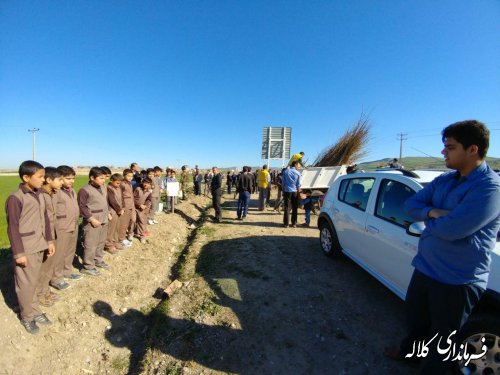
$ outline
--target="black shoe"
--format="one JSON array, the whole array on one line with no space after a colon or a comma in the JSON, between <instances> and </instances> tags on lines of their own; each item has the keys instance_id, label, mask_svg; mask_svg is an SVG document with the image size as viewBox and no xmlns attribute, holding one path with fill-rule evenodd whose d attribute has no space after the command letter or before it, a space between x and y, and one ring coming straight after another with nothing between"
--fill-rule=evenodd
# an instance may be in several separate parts
<instances>
[{"instance_id":1,"label":"black shoe","mask_svg":"<svg viewBox=\"0 0 500 375\"><path fill-rule=\"evenodd\" d=\"M68 280L78 280L82 279L82 275L76 274L77 273L72 273L68 276L63 277Z\"/></svg>"},{"instance_id":2,"label":"black shoe","mask_svg":"<svg viewBox=\"0 0 500 375\"><path fill-rule=\"evenodd\" d=\"M109 269L111 267L108 264L103 261L104 262L96 263L95 266L97 267L105 269Z\"/></svg>"},{"instance_id":3,"label":"black shoe","mask_svg":"<svg viewBox=\"0 0 500 375\"><path fill-rule=\"evenodd\" d=\"M44 313L41 314L34 317L34 322L44 325L51 325L52 323Z\"/></svg>"},{"instance_id":4,"label":"black shoe","mask_svg":"<svg viewBox=\"0 0 500 375\"><path fill-rule=\"evenodd\" d=\"M80 272L88 275L95 276L99 276L100 274L100 272L96 269L86 269L84 268L80 270Z\"/></svg>"},{"instance_id":5,"label":"black shoe","mask_svg":"<svg viewBox=\"0 0 500 375\"><path fill-rule=\"evenodd\" d=\"M25 328L27 332L31 334L35 334L39 333L39 328L34 320L31 321L21 320L21 323L24 328Z\"/></svg>"},{"instance_id":6,"label":"black shoe","mask_svg":"<svg viewBox=\"0 0 500 375\"><path fill-rule=\"evenodd\" d=\"M50 284L52 287L58 290L64 290L69 288L70 286L70 284L64 281L60 281L59 283L54 284Z\"/></svg>"}]
</instances>

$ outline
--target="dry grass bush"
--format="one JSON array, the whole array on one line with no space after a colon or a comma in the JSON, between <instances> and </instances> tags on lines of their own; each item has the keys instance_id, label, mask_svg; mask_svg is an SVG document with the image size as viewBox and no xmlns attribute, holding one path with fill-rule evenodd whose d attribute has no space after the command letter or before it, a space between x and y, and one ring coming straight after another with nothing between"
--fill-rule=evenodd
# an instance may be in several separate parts
<instances>
[{"instance_id":1,"label":"dry grass bush","mask_svg":"<svg viewBox=\"0 0 500 375\"><path fill-rule=\"evenodd\" d=\"M371 123L369 118L363 111L355 125L346 130L346 131L335 144L327 148L321 152L314 162L313 166L318 167L336 166L346 164L350 164L357 160L358 160L365 156L367 152L366 147L370 139L369 132L370 134Z\"/></svg>"}]
</instances>

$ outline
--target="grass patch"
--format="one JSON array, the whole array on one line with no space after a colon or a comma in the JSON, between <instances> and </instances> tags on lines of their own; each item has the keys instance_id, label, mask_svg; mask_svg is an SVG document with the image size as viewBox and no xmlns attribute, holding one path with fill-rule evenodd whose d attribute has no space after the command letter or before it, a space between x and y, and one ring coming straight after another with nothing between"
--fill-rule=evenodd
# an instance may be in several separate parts
<instances>
[{"instance_id":1,"label":"grass patch","mask_svg":"<svg viewBox=\"0 0 500 375\"><path fill-rule=\"evenodd\" d=\"M177 361L173 361L166 366L163 373L165 375L181 375L182 373L182 363Z\"/></svg>"},{"instance_id":2,"label":"grass patch","mask_svg":"<svg viewBox=\"0 0 500 375\"><path fill-rule=\"evenodd\" d=\"M215 229L211 227L207 227L205 226L201 228L200 228L198 232L200 235L204 235L208 237L212 237L215 232Z\"/></svg>"},{"instance_id":3,"label":"grass patch","mask_svg":"<svg viewBox=\"0 0 500 375\"><path fill-rule=\"evenodd\" d=\"M128 356L124 355L119 355L121 356L114 357L111 361L111 366L115 371L119 372L123 372L128 368L129 364L129 360Z\"/></svg>"},{"instance_id":4,"label":"grass patch","mask_svg":"<svg viewBox=\"0 0 500 375\"><path fill-rule=\"evenodd\" d=\"M207 315L214 316L220 312L221 308L218 304L214 302L217 298L213 292L209 292L205 294L201 302L197 304L194 308L187 312L186 317L191 320L195 320L198 316Z\"/></svg>"}]
</instances>

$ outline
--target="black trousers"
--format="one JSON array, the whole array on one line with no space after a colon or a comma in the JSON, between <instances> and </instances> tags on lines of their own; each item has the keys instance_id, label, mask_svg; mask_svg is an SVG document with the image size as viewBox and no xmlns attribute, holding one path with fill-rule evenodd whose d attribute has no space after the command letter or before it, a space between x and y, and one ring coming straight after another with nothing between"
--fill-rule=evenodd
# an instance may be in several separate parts
<instances>
[{"instance_id":1,"label":"black trousers","mask_svg":"<svg viewBox=\"0 0 500 375\"><path fill-rule=\"evenodd\" d=\"M470 314L484 292L481 288L474 285L454 285L444 284L433 279L415 269L409 285L405 302L408 330L408 335L401 343L401 354L413 353L413 346L415 341L425 340L429 341L437 332L437 336L430 345L428 355L421 361L420 374L431 375L439 375L452 374L457 362L443 361L446 357L438 353L437 346L440 337L442 337L440 347L446 347L446 340L455 329L457 333L467 320ZM455 348L460 349L460 343ZM456 338L456 334L450 338Z\"/></svg>"},{"instance_id":2,"label":"black trousers","mask_svg":"<svg viewBox=\"0 0 500 375\"><path fill-rule=\"evenodd\" d=\"M299 202L299 194L296 192L284 192L284 216L283 221L284 225L289 225L289 215L290 205L292 210L291 217L291 225L296 225L297 221L297 214Z\"/></svg>"},{"instance_id":3,"label":"black trousers","mask_svg":"<svg viewBox=\"0 0 500 375\"><path fill-rule=\"evenodd\" d=\"M221 220L221 189L217 189L219 190L213 190L212 193L212 201L213 207L215 211L215 217L216 219Z\"/></svg>"}]
</instances>

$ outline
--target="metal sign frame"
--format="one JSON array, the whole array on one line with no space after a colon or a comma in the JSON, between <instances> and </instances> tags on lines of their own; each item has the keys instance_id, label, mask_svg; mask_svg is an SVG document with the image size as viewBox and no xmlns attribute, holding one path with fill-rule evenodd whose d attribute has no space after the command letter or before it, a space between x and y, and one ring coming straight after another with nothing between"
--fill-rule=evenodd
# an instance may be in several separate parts
<instances>
[{"instance_id":1,"label":"metal sign frame","mask_svg":"<svg viewBox=\"0 0 500 375\"><path fill-rule=\"evenodd\" d=\"M263 138L261 158L267 161L267 165L269 165L269 160L282 160L282 166L284 166L285 160L290 158L291 140L291 135L292 127L263 127Z\"/></svg>"}]
</instances>

